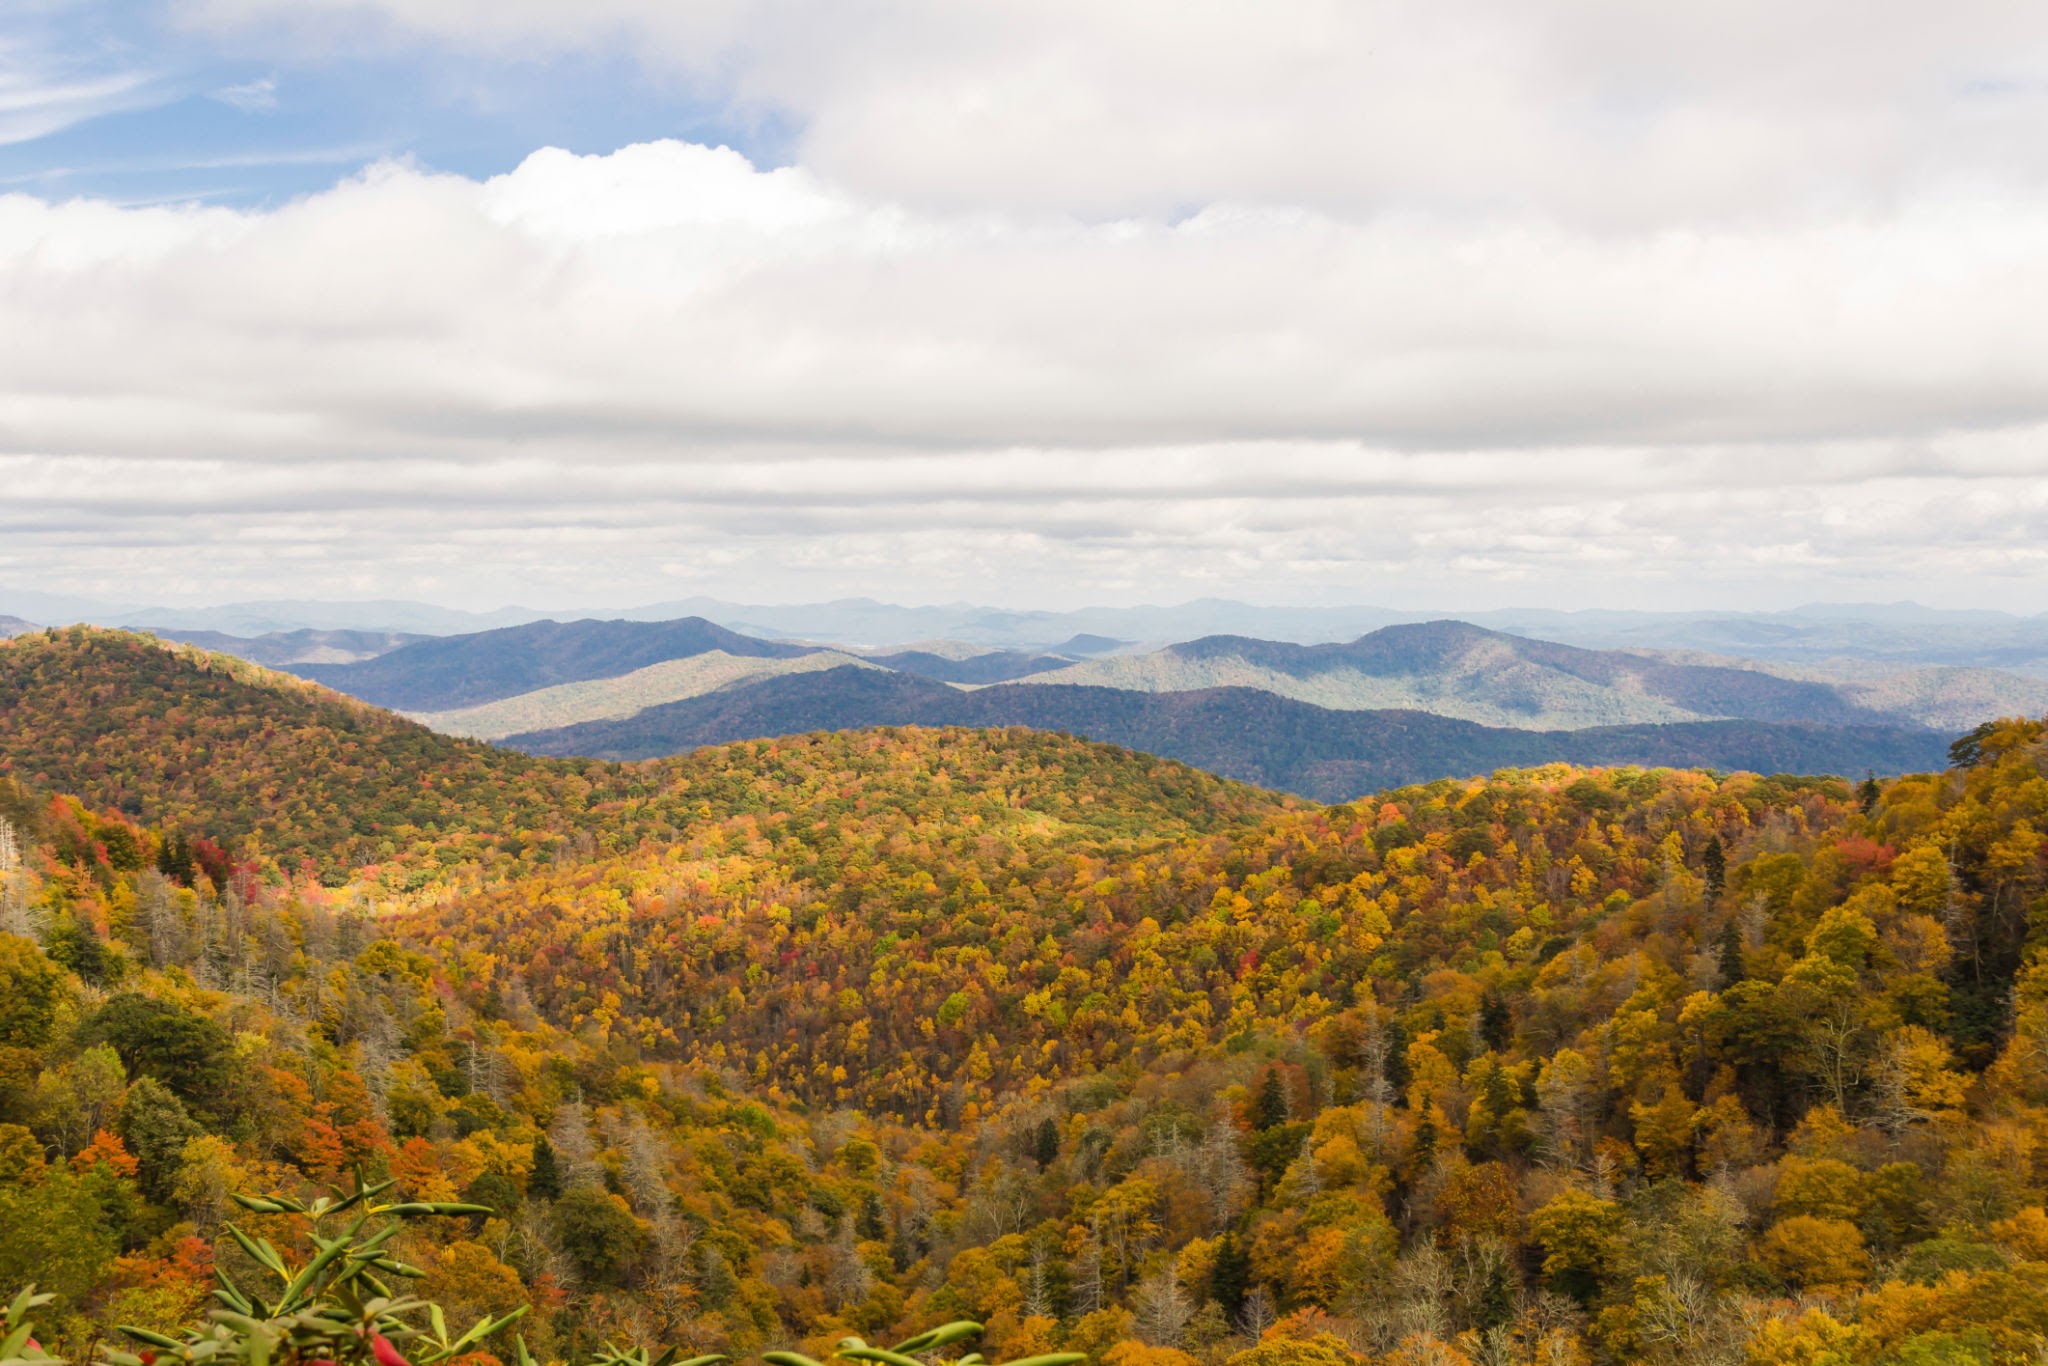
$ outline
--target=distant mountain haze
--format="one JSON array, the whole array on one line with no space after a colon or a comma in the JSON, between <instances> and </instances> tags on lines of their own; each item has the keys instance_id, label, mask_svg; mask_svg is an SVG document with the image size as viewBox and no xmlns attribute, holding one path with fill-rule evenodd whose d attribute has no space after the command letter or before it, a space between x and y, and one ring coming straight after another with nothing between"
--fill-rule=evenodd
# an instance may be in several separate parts
<instances>
[{"instance_id":1,"label":"distant mountain haze","mask_svg":"<svg viewBox=\"0 0 2048 1366\"><path fill-rule=\"evenodd\" d=\"M867 656L874 664L896 671L943 682L982 685L1005 682L1072 669L1074 659L1057 655L997 650L956 659L925 651L909 651Z\"/></svg>"},{"instance_id":2,"label":"distant mountain haze","mask_svg":"<svg viewBox=\"0 0 2048 1366\"><path fill-rule=\"evenodd\" d=\"M150 632L166 639L190 644L209 651L231 655L275 669L300 664L350 664L372 659L409 644L435 638L429 635L379 631L302 629L245 637L213 631L158 628Z\"/></svg>"},{"instance_id":3,"label":"distant mountain haze","mask_svg":"<svg viewBox=\"0 0 2048 1366\"><path fill-rule=\"evenodd\" d=\"M1254 689L1332 710L1413 710L1505 728L1551 730L1733 719L1805 724L1963 729L1991 716L2048 709L2048 681L1988 669L1900 671L1846 661L1823 665L1762 664L1713 656L1589 650L1448 620L1385 627L1345 643L1305 645L1245 636L1208 636L1154 650L1099 654L990 650L962 642L931 642L914 649L862 653L866 665L963 689L1019 682L1162 694L1225 688ZM672 622L543 622L468 635L411 641L382 655L350 664L286 664L301 675L467 734L493 736L624 717L632 704L662 705L789 671L768 665L826 652L829 647L745 636L699 617ZM716 654L698 669L655 667ZM1090 649L1122 643L1106 637L1077 642Z\"/></svg>"},{"instance_id":4,"label":"distant mountain haze","mask_svg":"<svg viewBox=\"0 0 2048 1366\"><path fill-rule=\"evenodd\" d=\"M1324 800L1343 800L1383 786L1559 761L1843 773L1902 772L1940 763L1947 738L1994 716L2048 712L2048 680L1983 668L1892 669L1866 660L1764 663L1701 653L1593 650L1447 619L1387 626L1342 643L1305 644L1216 633L1156 649L1129 649L1124 636L1068 635L1063 650L998 650L956 640L867 652L747 635L698 616L669 621L542 621L449 637L312 629L242 639L163 629L291 672L455 736L501 742L534 754L639 760L736 740L886 725L1024 727L1067 732L1176 759L1228 776Z\"/></svg>"},{"instance_id":5,"label":"distant mountain haze","mask_svg":"<svg viewBox=\"0 0 2048 1366\"><path fill-rule=\"evenodd\" d=\"M705 596L637 606L545 611L513 605L479 613L413 601L252 601L205 607L150 606L0 587L0 612L43 623L83 622L184 632L206 630L247 637L301 630L354 630L438 635L470 633L545 620L593 618L653 622L699 617L742 634L880 651L920 648L906 642L961 641L979 646L1084 657L1149 641L1152 647L1219 634L1306 644L1350 640L1383 627L1451 617L1502 632L1595 649L1703 651L1748 659L1822 663L1840 657L1893 665L1990 667L2048 674L2048 614L2026 616L1988 610L1930 608L1914 603L1809 605L1785 611L1700 610L1667 612L1536 608L1424 611L1367 605L1274 606L1215 599L1133 607L1023 610L964 603L909 607L862 598L787 605L746 604Z\"/></svg>"},{"instance_id":6,"label":"distant mountain haze","mask_svg":"<svg viewBox=\"0 0 2048 1366\"><path fill-rule=\"evenodd\" d=\"M610 621L539 622L480 633L419 641L362 663L342 665L301 665L293 672L377 705L405 711L440 711L492 702L560 684L616 677L660 662L718 651L737 657L787 659L813 652L814 648L746 637L698 617L657 623Z\"/></svg>"},{"instance_id":7,"label":"distant mountain haze","mask_svg":"<svg viewBox=\"0 0 2048 1366\"><path fill-rule=\"evenodd\" d=\"M1519 637L1452 620L1384 628L1349 643L1305 646L1233 636L1209 637L1149 653L1084 663L1038 680L1165 692L1220 686L1246 686L1336 709L1414 709L1500 726L1563 728L1731 718L1844 725L1872 723L1877 718L1826 684L1783 679L1754 669L1669 663L1649 656L1588 650Z\"/></svg>"},{"instance_id":8,"label":"distant mountain haze","mask_svg":"<svg viewBox=\"0 0 2048 1366\"><path fill-rule=\"evenodd\" d=\"M471 707L439 711L412 711L406 715L445 734L492 740L525 731L547 729L588 721L622 720L656 705L699 696L767 677L845 667L864 668L880 672L879 666L838 651L822 650L790 658L739 657L715 650L648 666L616 677L562 684Z\"/></svg>"},{"instance_id":9,"label":"distant mountain haze","mask_svg":"<svg viewBox=\"0 0 2048 1366\"><path fill-rule=\"evenodd\" d=\"M1152 694L1096 687L1010 683L966 692L930 680L866 669L843 668L770 679L648 709L626 720L597 722L508 737L504 743L532 754L630 760L665 756L734 740L878 726L1019 726L1064 732L1168 757L1229 777L1326 801L1348 800L1385 786L1556 762L1837 773L1902 772L1940 762L1947 738L1931 732L1893 727L1849 727L1746 721L1720 721L1540 732L1497 728L1416 711L1335 711L1243 687Z\"/></svg>"}]
</instances>

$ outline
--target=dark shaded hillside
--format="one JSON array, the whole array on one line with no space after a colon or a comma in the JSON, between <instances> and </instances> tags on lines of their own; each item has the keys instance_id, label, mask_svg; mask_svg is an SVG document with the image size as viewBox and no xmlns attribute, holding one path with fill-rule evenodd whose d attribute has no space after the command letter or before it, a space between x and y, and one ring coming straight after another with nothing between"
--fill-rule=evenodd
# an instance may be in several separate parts
<instances>
[{"instance_id":1,"label":"dark shaded hillside","mask_svg":"<svg viewBox=\"0 0 2048 1366\"><path fill-rule=\"evenodd\" d=\"M1093 687L1002 685L966 693L927 680L845 668L776 679L649 709L633 717L513 737L507 743L531 753L633 759L673 753L742 738L881 725L1020 725L1068 732L1180 760L1223 775L1324 800L1346 800L1381 787L1554 761L1856 774L1868 769L1891 773L1940 763L1944 740L1928 732L1873 727L1841 728L1737 721L1541 732L1502 729L1411 711L1334 711L1239 687L1153 695Z\"/></svg>"},{"instance_id":2,"label":"dark shaded hillside","mask_svg":"<svg viewBox=\"0 0 2048 1366\"><path fill-rule=\"evenodd\" d=\"M1620 652L1590 650L1493 631L1456 620L1385 627L1351 642L1305 646L1233 636L1213 636L1169 647L1165 653L1196 660L1235 658L1301 678L1341 668L1379 677L1444 678L1478 674L1479 686L1510 710L1535 710L1541 691L1546 673L1605 687L1638 691L1700 715L1765 721L1855 725L1882 719L1850 702L1827 684L1792 680L1742 668L1677 663Z\"/></svg>"},{"instance_id":3,"label":"dark shaded hillside","mask_svg":"<svg viewBox=\"0 0 2048 1366\"><path fill-rule=\"evenodd\" d=\"M731 631L699 617L658 623L582 620L567 623L546 621L474 634L422 640L356 665L296 665L291 671L376 705L410 711L437 711L481 704L564 683L615 677L658 663L718 651L741 657L784 659L816 652L810 647L760 640Z\"/></svg>"},{"instance_id":4,"label":"dark shaded hillside","mask_svg":"<svg viewBox=\"0 0 2048 1366\"><path fill-rule=\"evenodd\" d=\"M1058 656L1018 651L998 651L957 659L922 651L908 651L887 655L869 656L872 662L896 671L942 682L983 685L1013 681L1069 667L1075 661Z\"/></svg>"}]
</instances>

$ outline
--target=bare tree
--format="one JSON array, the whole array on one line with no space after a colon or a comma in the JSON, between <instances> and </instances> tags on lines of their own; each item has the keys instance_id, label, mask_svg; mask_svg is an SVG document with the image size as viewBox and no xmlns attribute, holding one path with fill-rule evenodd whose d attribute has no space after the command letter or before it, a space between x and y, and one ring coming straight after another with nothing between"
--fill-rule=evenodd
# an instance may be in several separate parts
<instances>
[{"instance_id":1,"label":"bare tree","mask_svg":"<svg viewBox=\"0 0 2048 1366\"><path fill-rule=\"evenodd\" d=\"M1139 1284L1132 1298L1132 1306L1139 1334L1143 1341L1155 1346L1178 1347L1183 1340L1195 1306L1179 1284L1171 1268L1167 1267L1155 1272Z\"/></svg>"},{"instance_id":2,"label":"bare tree","mask_svg":"<svg viewBox=\"0 0 2048 1366\"><path fill-rule=\"evenodd\" d=\"M1089 1236L1081 1252L1073 1262L1070 1284L1074 1312L1078 1315L1085 1315L1104 1307L1104 1254L1098 1229L1091 1225Z\"/></svg>"},{"instance_id":3,"label":"bare tree","mask_svg":"<svg viewBox=\"0 0 2048 1366\"><path fill-rule=\"evenodd\" d=\"M1432 1244L1425 1242L1396 1263L1394 1275L1397 1319L1403 1336L1419 1336L1436 1340L1443 1340L1451 1330L1450 1303L1457 1290L1455 1272L1448 1258Z\"/></svg>"},{"instance_id":4,"label":"bare tree","mask_svg":"<svg viewBox=\"0 0 2048 1366\"><path fill-rule=\"evenodd\" d=\"M597 1148L591 1133L583 1105L577 1101L567 1101L559 1107L548 1132L549 1140L558 1155L565 1189L602 1185L603 1176L596 1160Z\"/></svg>"},{"instance_id":5,"label":"bare tree","mask_svg":"<svg viewBox=\"0 0 2048 1366\"><path fill-rule=\"evenodd\" d=\"M1208 1200L1211 1231L1221 1231L1232 1219L1251 1188L1248 1170L1239 1150L1235 1128L1220 1111L1191 1160L1191 1175Z\"/></svg>"},{"instance_id":6,"label":"bare tree","mask_svg":"<svg viewBox=\"0 0 2048 1366\"><path fill-rule=\"evenodd\" d=\"M46 927L32 906L29 894L29 873L23 865L19 839L10 824L0 819L0 932L40 940Z\"/></svg>"},{"instance_id":7,"label":"bare tree","mask_svg":"<svg viewBox=\"0 0 2048 1366\"><path fill-rule=\"evenodd\" d=\"M1046 1255L1042 1247L1034 1245L1030 1264L1023 1282L1022 1311L1025 1317L1052 1317L1052 1302L1050 1297L1046 1267Z\"/></svg>"},{"instance_id":8,"label":"bare tree","mask_svg":"<svg viewBox=\"0 0 2048 1366\"><path fill-rule=\"evenodd\" d=\"M1277 1312L1272 1292L1264 1283L1253 1286L1246 1294L1238 1318L1238 1329L1256 1343L1277 1320Z\"/></svg>"}]
</instances>

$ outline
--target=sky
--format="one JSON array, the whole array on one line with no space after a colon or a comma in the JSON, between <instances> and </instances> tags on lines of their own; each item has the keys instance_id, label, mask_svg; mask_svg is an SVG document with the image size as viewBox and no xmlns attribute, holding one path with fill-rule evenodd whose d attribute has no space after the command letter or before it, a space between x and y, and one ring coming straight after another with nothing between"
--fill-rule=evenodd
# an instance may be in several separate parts
<instances>
[{"instance_id":1,"label":"sky","mask_svg":"<svg viewBox=\"0 0 2048 1366\"><path fill-rule=\"evenodd\" d=\"M1751 607L1891 599L2048 612L2048 6L1969 0L1934 7L1883 0L1264 0L10 0L0 11L0 586L132 601L405 597L468 607L633 604L701 594L766 603L852 596L1055 608L1215 597L1404 607Z\"/></svg>"}]
</instances>

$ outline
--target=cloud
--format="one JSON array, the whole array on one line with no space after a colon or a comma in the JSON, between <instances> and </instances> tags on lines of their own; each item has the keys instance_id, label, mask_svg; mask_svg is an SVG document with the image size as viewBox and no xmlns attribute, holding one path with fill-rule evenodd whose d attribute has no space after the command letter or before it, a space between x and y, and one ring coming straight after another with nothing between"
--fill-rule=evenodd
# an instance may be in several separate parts
<instances>
[{"instance_id":1,"label":"cloud","mask_svg":"<svg viewBox=\"0 0 2048 1366\"><path fill-rule=\"evenodd\" d=\"M1098 219L1162 214L1218 202L1310 207L1342 214L1423 207L1455 213L1529 212L1572 223L1626 227L1882 206L1925 185L2042 183L2048 150L2036 133L2048 104L2048 9L2000 0L1965 0L1934 8L1904 0L1733 0L1645 5L1616 0L1281 0L1259 5L1192 5L1163 0L727 0L192 0L194 22L239 32L300 33L305 41L440 42L513 57L569 49L621 48L735 106L796 121L798 162L863 194L945 209L1048 210Z\"/></svg>"},{"instance_id":2,"label":"cloud","mask_svg":"<svg viewBox=\"0 0 2048 1366\"><path fill-rule=\"evenodd\" d=\"M1 268L19 324L0 339L1 431L13 447L315 456L378 448L437 456L488 455L506 443L593 441L622 459L675 458L697 444L1110 447L1260 439L1345 440L1409 449L1909 438L2048 420L2048 199L1961 199L1793 229L1591 235L1528 220L1453 221L1214 208L1177 222L919 213L855 196L802 169L759 171L724 149L658 142L590 158L549 150L484 183L387 163L329 192L273 211L121 210L16 197L0 203Z\"/></svg>"},{"instance_id":3,"label":"cloud","mask_svg":"<svg viewBox=\"0 0 2048 1366\"><path fill-rule=\"evenodd\" d=\"M547 148L489 180L384 162L314 197L253 211L0 196L0 577L125 597L131 580L204 597L291 590L590 603L677 595L1162 599L1208 592L1411 602L1791 603L1807 597L1928 597L2038 609L2048 517L2048 142L2048 9L1993 0L1627 5L1618 0L1278 0L1260 7L1108 0L178 0L186 31L268 64L441 46L517 64L571 51L630 52L654 79L791 134L780 167L674 140L585 157Z\"/></svg>"},{"instance_id":4,"label":"cloud","mask_svg":"<svg viewBox=\"0 0 2048 1366\"><path fill-rule=\"evenodd\" d=\"M623 601L707 590L754 598L868 591L908 597L1175 598L1202 592L1468 603L1567 594L1572 602L1958 595L2034 607L2047 537L2048 198L2014 190L1923 198L1876 216L1617 232L1524 215L1363 214L1216 204L1190 215L1121 218L908 207L801 167L760 170L732 151L664 141L586 157L548 149L483 182L390 162L300 202L258 210L0 199L0 580L86 591L397 593L464 600Z\"/></svg>"},{"instance_id":5,"label":"cloud","mask_svg":"<svg viewBox=\"0 0 2048 1366\"><path fill-rule=\"evenodd\" d=\"M90 70L32 43L0 37L0 146L31 141L104 114L149 106L163 99L152 76L140 70Z\"/></svg>"},{"instance_id":6,"label":"cloud","mask_svg":"<svg viewBox=\"0 0 2048 1366\"><path fill-rule=\"evenodd\" d=\"M212 92L212 98L244 113L266 112L278 108L277 81L271 77L263 77L221 88Z\"/></svg>"}]
</instances>

